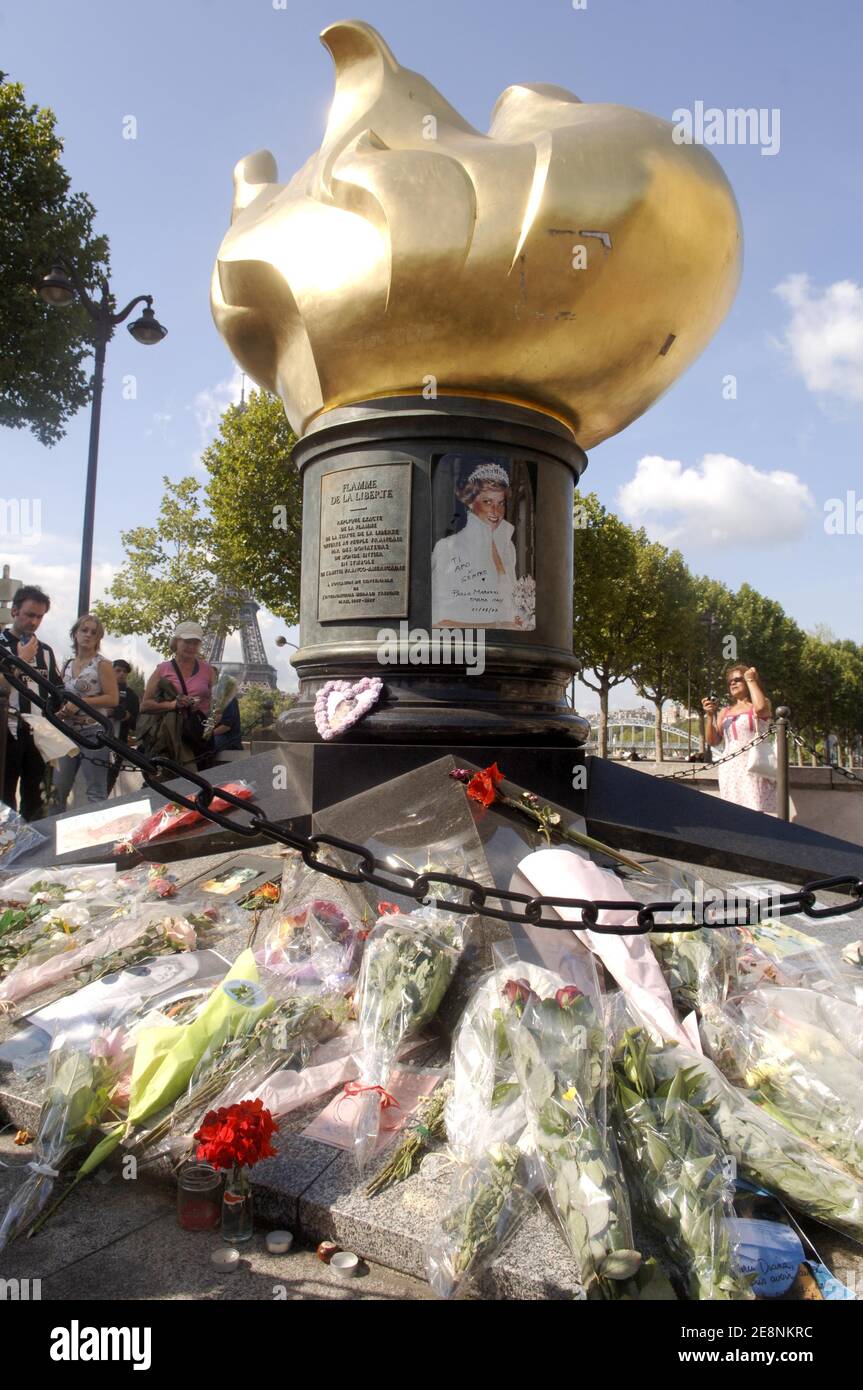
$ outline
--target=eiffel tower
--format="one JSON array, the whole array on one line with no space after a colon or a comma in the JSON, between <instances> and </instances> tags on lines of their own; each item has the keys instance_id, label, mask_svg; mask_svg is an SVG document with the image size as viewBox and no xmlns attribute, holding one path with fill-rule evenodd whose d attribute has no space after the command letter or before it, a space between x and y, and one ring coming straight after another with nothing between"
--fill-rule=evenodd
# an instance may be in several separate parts
<instances>
[{"instance_id":1,"label":"eiffel tower","mask_svg":"<svg viewBox=\"0 0 863 1390\"><path fill-rule=\"evenodd\" d=\"M203 645L203 655L205 660L219 667L220 673L234 676L238 683L240 692L250 687L259 687L275 690L277 686L277 671L268 661L260 630L257 615L260 606L246 590L236 595L236 619L230 627L220 633L209 632ZM241 662L226 662L222 660L227 632L240 629L243 658Z\"/></svg>"}]
</instances>

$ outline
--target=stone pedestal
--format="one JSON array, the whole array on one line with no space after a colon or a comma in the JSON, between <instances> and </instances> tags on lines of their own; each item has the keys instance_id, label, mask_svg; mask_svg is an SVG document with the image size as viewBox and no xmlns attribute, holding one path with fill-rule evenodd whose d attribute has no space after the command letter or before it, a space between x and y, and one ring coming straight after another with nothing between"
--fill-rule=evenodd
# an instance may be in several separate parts
<instances>
[{"instance_id":1,"label":"stone pedestal","mask_svg":"<svg viewBox=\"0 0 863 1390\"><path fill-rule=\"evenodd\" d=\"M588 722L567 707L564 691L576 667L572 655L572 491L588 461L568 428L553 416L498 400L453 396L427 400L420 396L387 398L331 410L317 419L293 452L304 482L300 651L292 658L300 678L300 701L279 719L279 735L289 742L318 742L313 715L315 695L326 680L380 676L385 692L378 707L339 739L352 742L439 744L582 743L588 736ZM505 518L493 552L481 523L459 494L478 467L484 476L508 479ZM488 579L469 557L467 525L501 568L508 558L517 581ZM529 614L531 580L535 582L535 614ZM508 608L511 592L524 606Z\"/></svg>"}]
</instances>

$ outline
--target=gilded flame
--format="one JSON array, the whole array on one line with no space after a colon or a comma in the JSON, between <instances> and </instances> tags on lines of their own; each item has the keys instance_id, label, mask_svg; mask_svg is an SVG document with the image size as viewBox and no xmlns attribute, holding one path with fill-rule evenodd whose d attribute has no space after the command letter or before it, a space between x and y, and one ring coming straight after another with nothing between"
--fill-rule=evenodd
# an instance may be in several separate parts
<instances>
[{"instance_id":1,"label":"gilded flame","mask_svg":"<svg viewBox=\"0 0 863 1390\"><path fill-rule=\"evenodd\" d=\"M495 105L488 136L472 128L424 78L400 66L378 32L358 20L329 26L321 36L336 65L336 90L321 148L287 184L279 184L275 160L267 150L247 156L235 168L233 218L212 274L212 306L216 323L241 367L260 385L282 397L290 423L299 434L321 410L385 395L450 394L477 394L520 402L564 418L584 449L619 431L649 407L704 349L734 298L740 272L741 236L735 197L717 162L703 146L675 144L669 122L622 106L584 103L563 88L543 84L510 86Z\"/></svg>"}]
</instances>

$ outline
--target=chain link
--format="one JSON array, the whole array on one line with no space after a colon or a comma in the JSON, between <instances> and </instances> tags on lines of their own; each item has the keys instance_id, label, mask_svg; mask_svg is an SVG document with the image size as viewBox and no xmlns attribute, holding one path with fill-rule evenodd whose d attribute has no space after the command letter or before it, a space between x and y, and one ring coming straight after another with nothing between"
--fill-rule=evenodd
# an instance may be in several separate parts
<instances>
[{"instance_id":1,"label":"chain link","mask_svg":"<svg viewBox=\"0 0 863 1390\"><path fill-rule=\"evenodd\" d=\"M200 814L204 818L248 839L265 838L299 852L309 868L345 881L365 884L423 903L433 902L440 910L465 916L480 915L496 920L566 930L577 925L605 935L640 935L655 931L693 931L702 926L714 929L748 924L753 903L733 901L728 919L713 902L692 909L676 900L647 903L528 896L434 869L416 870L380 863L366 846L323 833L307 836L295 832L290 824L272 822L253 800L243 799L208 782L198 771L160 755L148 756L122 742L111 734L109 720L74 692L68 691L10 652L0 649L0 668L10 685L38 705L51 724L80 746L93 750L106 746L142 772L145 784L171 802ZM770 903L771 917L804 913L813 919L828 918L863 908L863 880L852 876L814 880L797 890L777 895ZM58 717L56 712L64 702L74 704L100 726L93 743ZM816 908L816 893L848 887L850 901L835 906ZM543 916L543 908L580 909L582 918L577 924ZM600 912L636 914L636 924L598 924ZM164 774L191 782L198 790L193 798L165 784ZM466 894L466 901L431 895L437 885L448 885ZM320 856L326 850L357 858L353 868ZM211 803L218 797L233 807L238 817L214 810ZM680 922L683 909L693 920ZM34 680L42 693L32 690ZM489 899L503 906L490 906Z\"/></svg>"},{"instance_id":2,"label":"chain link","mask_svg":"<svg viewBox=\"0 0 863 1390\"><path fill-rule=\"evenodd\" d=\"M863 777L846 768L825 760L812 745L808 744L804 738L794 729L789 727L789 732L797 746L815 758L820 766L826 767L852 781L863 783Z\"/></svg>"},{"instance_id":3,"label":"chain link","mask_svg":"<svg viewBox=\"0 0 863 1390\"><path fill-rule=\"evenodd\" d=\"M724 755L720 758L713 759L708 763L695 764L692 768L671 774L657 774L657 780L676 780L692 776L696 776L698 772L726 763L757 746L766 739L771 737L774 731L772 724L769 729L759 734L743 746L730 753Z\"/></svg>"}]
</instances>

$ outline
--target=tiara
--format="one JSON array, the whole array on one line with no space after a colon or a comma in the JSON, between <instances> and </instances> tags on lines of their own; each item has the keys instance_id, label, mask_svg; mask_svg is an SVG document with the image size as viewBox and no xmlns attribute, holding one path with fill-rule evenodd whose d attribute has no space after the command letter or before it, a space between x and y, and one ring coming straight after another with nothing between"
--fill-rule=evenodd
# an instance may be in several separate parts
<instances>
[{"instance_id":1,"label":"tiara","mask_svg":"<svg viewBox=\"0 0 863 1390\"><path fill-rule=\"evenodd\" d=\"M467 484L474 482L488 482L500 484L509 488L510 482L508 474L501 465L491 462L480 465L472 471L467 480Z\"/></svg>"}]
</instances>

